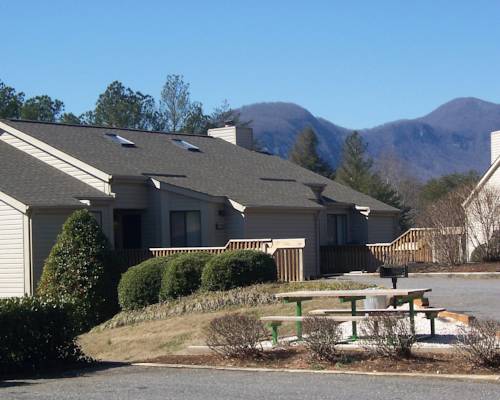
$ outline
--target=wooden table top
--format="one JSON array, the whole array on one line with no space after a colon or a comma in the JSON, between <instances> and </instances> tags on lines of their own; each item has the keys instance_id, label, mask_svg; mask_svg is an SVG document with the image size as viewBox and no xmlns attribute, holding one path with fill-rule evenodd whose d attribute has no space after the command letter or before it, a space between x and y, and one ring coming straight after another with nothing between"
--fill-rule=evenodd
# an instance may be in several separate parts
<instances>
[{"instance_id":1,"label":"wooden table top","mask_svg":"<svg viewBox=\"0 0 500 400\"><path fill-rule=\"evenodd\" d=\"M311 298L330 297L334 298L347 297L363 297L386 296L391 296L402 297L416 295L422 295L423 293L433 291L429 288L423 288L419 289L373 289L351 290L323 290L305 291L307 290L282 293L277 293L275 297L285 299L292 298L296 299L305 298Z\"/></svg>"}]
</instances>

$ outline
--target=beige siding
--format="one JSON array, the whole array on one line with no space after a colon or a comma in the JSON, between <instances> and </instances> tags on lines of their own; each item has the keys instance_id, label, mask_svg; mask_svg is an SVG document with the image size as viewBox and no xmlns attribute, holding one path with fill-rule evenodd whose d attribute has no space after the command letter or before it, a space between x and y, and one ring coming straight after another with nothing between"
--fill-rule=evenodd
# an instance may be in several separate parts
<instances>
[{"instance_id":1,"label":"beige siding","mask_svg":"<svg viewBox=\"0 0 500 400\"><path fill-rule=\"evenodd\" d=\"M276 239L285 238L306 238L306 247L304 251L304 274L306 278L313 277L319 275L318 233L317 218L315 213L303 213L281 212L276 211L272 212L260 212L253 211L245 213L245 237L249 239L268 238Z\"/></svg>"},{"instance_id":2,"label":"beige siding","mask_svg":"<svg viewBox=\"0 0 500 400\"><path fill-rule=\"evenodd\" d=\"M161 189L159 211L155 218L159 219L161 225L160 229L161 239L160 237L161 246L170 246L170 211L200 211L202 232L201 233L202 246L223 246L226 242L227 238L224 228L223 230L224 217L219 215L219 211L224 209L223 204L216 203L182 195ZM222 228L217 230L217 225ZM158 227L154 230L158 231Z\"/></svg>"},{"instance_id":3,"label":"beige siding","mask_svg":"<svg viewBox=\"0 0 500 400\"><path fill-rule=\"evenodd\" d=\"M23 218L23 214L15 209L0 201L0 297L24 296L25 292L24 247Z\"/></svg>"},{"instance_id":4,"label":"beige siding","mask_svg":"<svg viewBox=\"0 0 500 400\"><path fill-rule=\"evenodd\" d=\"M36 289L37 285L42 273L44 263L52 248L56 241L57 237L61 230L62 226L71 213L71 211L64 212L52 213L51 212L36 214L32 214L32 247L33 269L33 276L34 288Z\"/></svg>"},{"instance_id":5,"label":"beige siding","mask_svg":"<svg viewBox=\"0 0 500 400\"><path fill-rule=\"evenodd\" d=\"M29 154L38 159L85 183L103 192L107 193L108 188L108 184L102 180L46 152L6 132L0 134L0 140L1 140L11 145L24 152Z\"/></svg>"},{"instance_id":6,"label":"beige siding","mask_svg":"<svg viewBox=\"0 0 500 400\"><path fill-rule=\"evenodd\" d=\"M378 216L371 214L368 218L368 243L385 243L393 241L397 235L397 219L392 216Z\"/></svg>"}]
</instances>

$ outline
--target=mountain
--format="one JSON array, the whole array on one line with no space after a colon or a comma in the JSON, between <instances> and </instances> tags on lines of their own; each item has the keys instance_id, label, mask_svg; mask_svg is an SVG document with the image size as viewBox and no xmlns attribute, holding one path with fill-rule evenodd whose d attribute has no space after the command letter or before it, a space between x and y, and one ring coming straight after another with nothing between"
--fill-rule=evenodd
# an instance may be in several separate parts
<instances>
[{"instance_id":1,"label":"mountain","mask_svg":"<svg viewBox=\"0 0 500 400\"><path fill-rule=\"evenodd\" d=\"M473 98L458 98L442 105L430 113L420 118L394 121L368 129L357 129L368 143L368 150L371 156L377 159L387 154L396 155L409 169L415 176L424 179L454 172L461 172L474 169L482 173L489 166L490 148L490 132L500 129L500 105ZM240 110L242 120L250 120L257 140L271 152L286 158L298 133L305 127L309 125L315 129L319 140L319 153L334 167L338 166L343 139L354 129L342 127L322 118L316 117L307 110L295 104L279 102L261 103L244 106Z\"/></svg>"}]
</instances>

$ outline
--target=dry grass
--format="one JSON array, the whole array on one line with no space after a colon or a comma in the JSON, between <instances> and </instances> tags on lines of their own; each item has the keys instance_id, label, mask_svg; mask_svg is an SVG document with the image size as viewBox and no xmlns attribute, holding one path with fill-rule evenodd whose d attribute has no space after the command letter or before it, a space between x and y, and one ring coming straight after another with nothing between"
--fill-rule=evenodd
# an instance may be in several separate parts
<instances>
[{"instance_id":1,"label":"dry grass","mask_svg":"<svg viewBox=\"0 0 500 400\"><path fill-rule=\"evenodd\" d=\"M222 316L228 312L237 312L259 316L272 315L295 315L295 304L282 304L274 299L273 293L293 290L308 289L335 289L358 288L363 287L348 281L314 281L301 283L257 285L252 287L238 290L240 297L233 293L228 296L240 299L245 299L246 303L236 301L225 303L221 299L225 299L230 291L224 294L216 293L196 294L174 302L156 306L147 307L142 314L135 312L133 318L129 315L125 316L120 313L111 320L90 332L81 336L79 341L85 353L97 359L115 361L139 361L171 354L186 354L189 345L205 345L204 330L213 318ZM303 303L303 313L318 308L348 306L339 304L335 299L319 299ZM279 332L290 335L293 331L293 324L285 324ZM257 296L249 296L250 292ZM200 307L200 300L204 306ZM117 324L118 320L122 325ZM211 305L211 310L207 305Z\"/></svg>"}]
</instances>

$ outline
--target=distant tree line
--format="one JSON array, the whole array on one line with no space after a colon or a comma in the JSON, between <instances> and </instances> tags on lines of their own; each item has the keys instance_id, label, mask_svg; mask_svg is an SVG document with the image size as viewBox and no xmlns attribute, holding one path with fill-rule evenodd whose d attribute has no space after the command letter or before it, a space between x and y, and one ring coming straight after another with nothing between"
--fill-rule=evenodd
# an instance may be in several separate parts
<instances>
[{"instance_id":1,"label":"distant tree line","mask_svg":"<svg viewBox=\"0 0 500 400\"><path fill-rule=\"evenodd\" d=\"M340 162L336 170L318 154L318 139L312 127L306 127L298 135L289 155L289 160L326 177L334 180L401 210L399 222L401 230L405 230L418 224L422 219L418 217L422 215L439 200L458 190L476 184L479 179L479 174L475 171L471 171L446 175L423 182L411 174L410 167L395 155L391 153L386 153L376 161L367 154L368 145L356 130L345 138L342 149Z\"/></svg>"},{"instance_id":2,"label":"distant tree line","mask_svg":"<svg viewBox=\"0 0 500 400\"><path fill-rule=\"evenodd\" d=\"M159 102L151 96L124 86L121 82L115 81L108 85L105 91L99 95L94 108L80 115L65 111L65 106L63 101L43 95L26 98L25 93L17 91L0 80L0 118L9 118L72 124L99 125L120 128L130 128L171 132L181 132L197 134L204 134L210 128L222 126L226 120L231 120L236 124L244 124L239 118L239 113L231 108L225 99L220 106L214 108L210 113L206 113L202 103L191 99L190 86L181 75L172 74L167 76L166 80L162 88Z\"/></svg>"}]
</instances>

